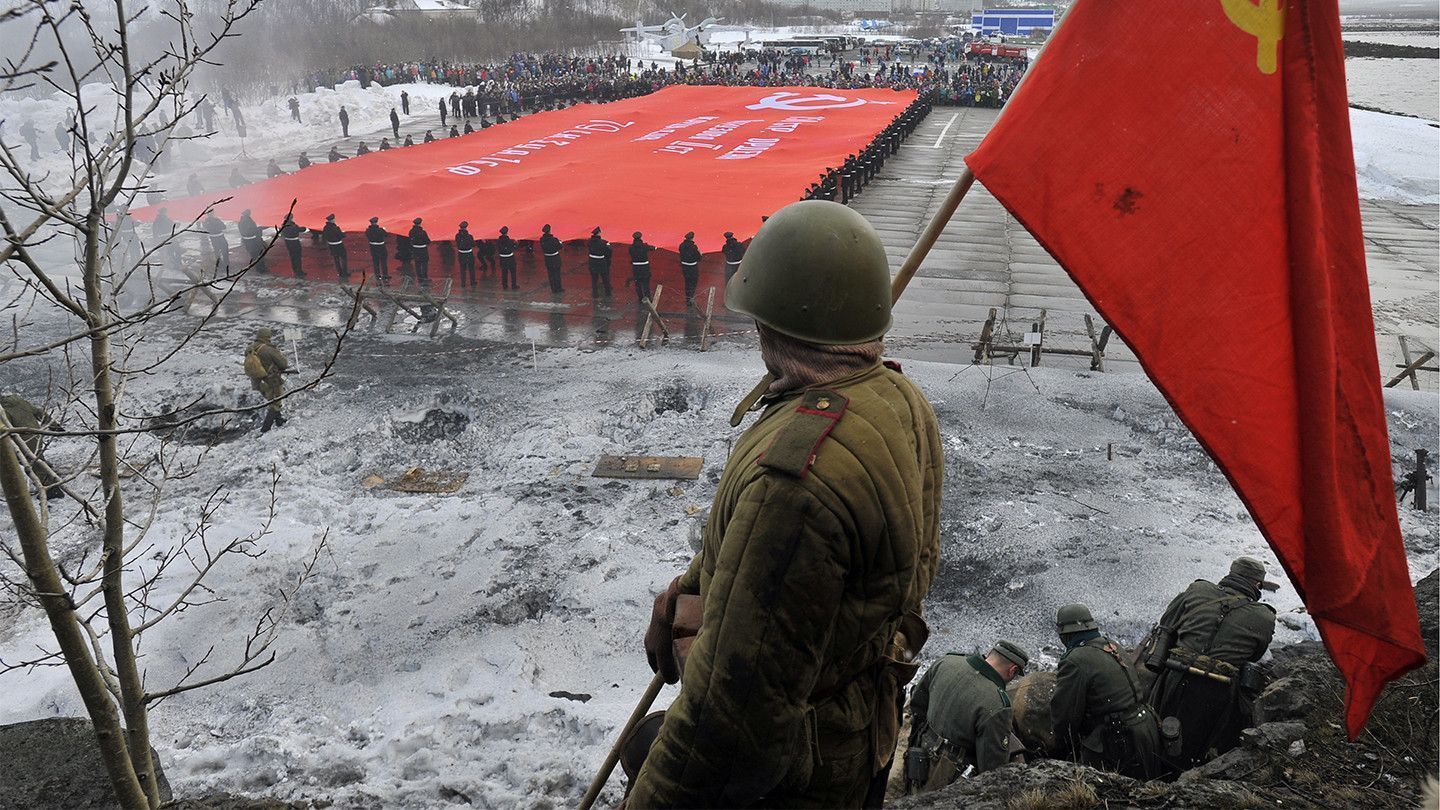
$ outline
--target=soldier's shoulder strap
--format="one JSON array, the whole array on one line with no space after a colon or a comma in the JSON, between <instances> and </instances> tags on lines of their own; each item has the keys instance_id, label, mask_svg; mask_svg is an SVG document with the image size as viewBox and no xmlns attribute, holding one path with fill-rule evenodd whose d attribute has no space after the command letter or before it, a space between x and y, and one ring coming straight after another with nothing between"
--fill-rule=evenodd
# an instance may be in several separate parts
<instances>
[{"instance_id":1,"label":"soldier's shoulder strap","mask_svg":"<svg viewBox=\"0 0 1440 810\"><path fill-rule=\"evenodd\" d=\"M848 409L849 398L835 391L827 389L812 389L805 391L786 424L777 431L770 444L757 460L759 465L798 477L804 477L815 460L815 455Z\"/></svg>"}]
</instances>

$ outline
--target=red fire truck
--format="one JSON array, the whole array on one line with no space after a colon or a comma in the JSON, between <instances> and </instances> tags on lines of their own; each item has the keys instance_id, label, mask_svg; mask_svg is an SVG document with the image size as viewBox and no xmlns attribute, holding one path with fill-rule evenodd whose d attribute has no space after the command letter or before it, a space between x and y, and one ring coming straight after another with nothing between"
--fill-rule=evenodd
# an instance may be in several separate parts
<instances>
[{"instance_id":1,"label":"red fire truck","mask_svg":"<svg viewBox=\"0 0 1440 810\"><path fill-rule=\"evenodd\" d=\"M1005 58L1022 58L1027 56L1027 48L1003 44L978 41L972 41L966 45L965 51L968 55L977 56L985 56Z\"/></svg>"}]
</instances>

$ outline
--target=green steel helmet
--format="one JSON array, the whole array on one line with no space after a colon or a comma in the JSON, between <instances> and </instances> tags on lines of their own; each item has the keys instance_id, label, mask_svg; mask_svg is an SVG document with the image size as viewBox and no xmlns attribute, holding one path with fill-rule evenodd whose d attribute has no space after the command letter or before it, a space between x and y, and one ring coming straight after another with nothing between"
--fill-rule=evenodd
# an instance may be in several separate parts
<instances>
[{"instance_id":1,"label":"green steel helmet","mask_svg":"<svg viewBox=\"0 0 1440 810\"><path fill-rule=\"evenodd\" d=\"M257 332L257 339L263 341L268 341L272 339L273 335L272 329L268 327L261 327Z\"/></svg>"},{"instance_id":2,"label":"green steel helmet","mask_svg":"<svg viewBox=\"0 0 1440 810\"><path fill-rule=\"evenodd\" d=\"M1081 604L1071 604L1060 607L1055 618L1057 633L1061 635L1072 633L1098 629L1098 624L1094 619L1089 608Z\"/></svg>"},{"instance_id":3,"label":"green steel helmet","mask_svg":"<svg viewBox=\"0 0 1440 810\"><path fill-rule=\"evenodd\" d=\"M886 255L877 232L861 215L846 206L829 201L812 200L793 203L779 210L761 226L725 290L725 306L732 311L748 315L771 329L806 342L823 345L843 345L861 343L881 338L891 325L890 274Z\"/></svg>"}]
</instances>

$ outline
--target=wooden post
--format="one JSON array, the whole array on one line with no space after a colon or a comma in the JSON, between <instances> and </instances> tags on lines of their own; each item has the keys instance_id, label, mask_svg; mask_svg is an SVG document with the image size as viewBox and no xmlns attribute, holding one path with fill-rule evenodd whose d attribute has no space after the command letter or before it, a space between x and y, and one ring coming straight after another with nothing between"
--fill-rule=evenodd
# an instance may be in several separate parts
<instances>
[{"instance_id":1,"label":"wooden post","mask_svg":"<svg viewBox=\"0 0 1440 810\"><path fill-rule=\"evenodd\" d=\"M1097 337L1093 322L1092 316L1088 313L1084 315L1084 321L1091 344L1091 370L1104 372L1104 354Z\"/></svg>"},{"instance_id":2,"label":"wooden post","mask_svg":"<svg viewBox=\"0 0 1440 810\"><path fill-rule=\"evenodd\" d=\"M641 299L648 311L638 344L643 348L647 348L652 328L652 323L659 322L663 337L668 339L668 332L660 320L657 307L659 301L663 293L663 285L656 285L654 292L653 300L649 298Z\"/></svg>"},{"instance_id":3,"label":"wooden post","mask_svg":"<svg viewBox=\"0 0 1440 810\"><path fill-rule=\"evenodd\" d=\"M715 289L713 286L708 289L701 335L701 351L708 351L710 336L710 331L715 293Z\"/></svg>"},{"instance_id":4,"label":"wooden post","mask_svg":"<svg viewBox=\"0 0 1440 810\"><path fill-rule=\"evenodd\" d=\"M1032 367L1039 367L1044 336L1044 328L1047 311L1042 308L1038 321L1032 323L1032 333L1038 336L1035 342L1030 349Z\"/></svg>"},{"instance_id":5,"label":"wooden post","mask_svg":"<svg viewBox=\"0 0 1440 810\"><path fill-rule=\"evenodd\" d=\"M1416 449L1416 466L1414 482L1413 507L1420 511L1427 511L1427 490L1429 477L1426 465L1426 459L1429 452L1425 449Z\"/></svg>"},{"instance_id":6,"label":"wooden post","mask_svg":"<svg viewBox=\"0 0 1440 810\"><path fill-rule=\"evenodd\" d=\"M992 307L989 311L988 317L983 327L979 340L975 345L975 352L972 364L978 364L988 357L998 310Z\"/></svg>"}]
</instances>

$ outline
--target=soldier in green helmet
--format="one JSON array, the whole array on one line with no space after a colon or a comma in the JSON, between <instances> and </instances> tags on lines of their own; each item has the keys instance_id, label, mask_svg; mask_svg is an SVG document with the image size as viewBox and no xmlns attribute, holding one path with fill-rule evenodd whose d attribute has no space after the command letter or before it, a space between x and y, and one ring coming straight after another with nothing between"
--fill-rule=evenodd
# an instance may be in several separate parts
<instances>
[{"instance_id":1,"label":"soldier in green helmet","mask_svg":"<svg viewBox=\"0 0 1440 810\"><path fill-rule=\"evenodd\" d=\"M912 690L910 707L912 728L905 760L907 793L923 793L948 785L969 771L977 774L1005 765L1018 750L1011 750L1013 715L1005 685L1022 673L1030 658L1027 652L1014 643L1001 640L983 656L949 653L931 666Z\"/></svg>"},{"instance_id":2,"label":"soldier in green helmet","mask_svg":"<svg viewBox=\"0 0 1440 810\"><path fill-rule=\"evenodd\" d=\"M244 367L254 389L270 401L260 430L265 433L273 426L283 426L286 421L281 412L280 398L284 395L283 374L288 367L288 361L283 352L271 343L273 332L269 327L263 327L257 331L256 340L247 347L245 354Z\"/></svg>"},{"instance_id":3,"label":"soldier in green helmet","mask_svg":"<svg viewBox=\"0 0 1440 810\"><path fill-rule=\"evenodd\" d=\"M1231 564L1228 574L1217 583L1198 579L1171 601L1156 628L1152 654L1146 657L1146 666L1159 674L1150 696L1159 716L1180 720L1181 748L1179 767L1188 767L1233 748L1251 718L1251 702L1263 684L1254 665L1265 653L1272 638L1276 621L1274 608L1259 601L1262 591L1278 589L1277 584L1267 581L1264 564L1252 557L1240 557Z\"/></svg>"},{"instance_id":4,"label":"soldier in green helmet","mask_svg":"<svg viewBox=\"0 0 1440 810\"><path fill-rule=\"evenodd\" d=\"M11 427L25 429L55 429L60 426L42 409L15 393L7 392L0 395L0 406ZM55 500L63 497L64 491L58 476L44 458L44 437L38 434L31 433L18 435L19 440L24 444L33 460L29 467L48 499Z\"/></svg>"},{"instance_id":5,"label":"soldier in green helmet","mask_svg":"<svg viewBox=\"0 0 1440 810\"><path fill-rule=\"evenodd\" d=\"M1060 660L1051 708L1056 737L1064 753L1085 764L1116 771L1137 778L1150 778L1162 772L1160 731L1154 713L1143 700L1137 678L1116 642L1102 636L1088 606L1072 603L1057 610L1056 629L1066 649Z\"/></svg>"},{"instance_id":6,"label":"soldier in green helmet","mask_svg":"<svg viewBox=\"0 0 1440 810\"><path fill-rule=\"evenodd\" d=\"M762 226L726 291L726 306L756 319L767 375L735 411L736 426L749 410L759 414L735 445L718 486L699 555L657 599L645 643L655 671L682 685L628 797L628 807L879 807L898 735L903 686L914 674L926 631L918 613L938 560L938 515L943 462L936 419L924 395L893 366L880 362L881 339L890 325L890 278L885 253L873 228L854 210L831 202L807 201L782 208ZM674 610L681 593L700 596L702 620L684 661L676 660Z\"/></svg>"}]
</instances>

